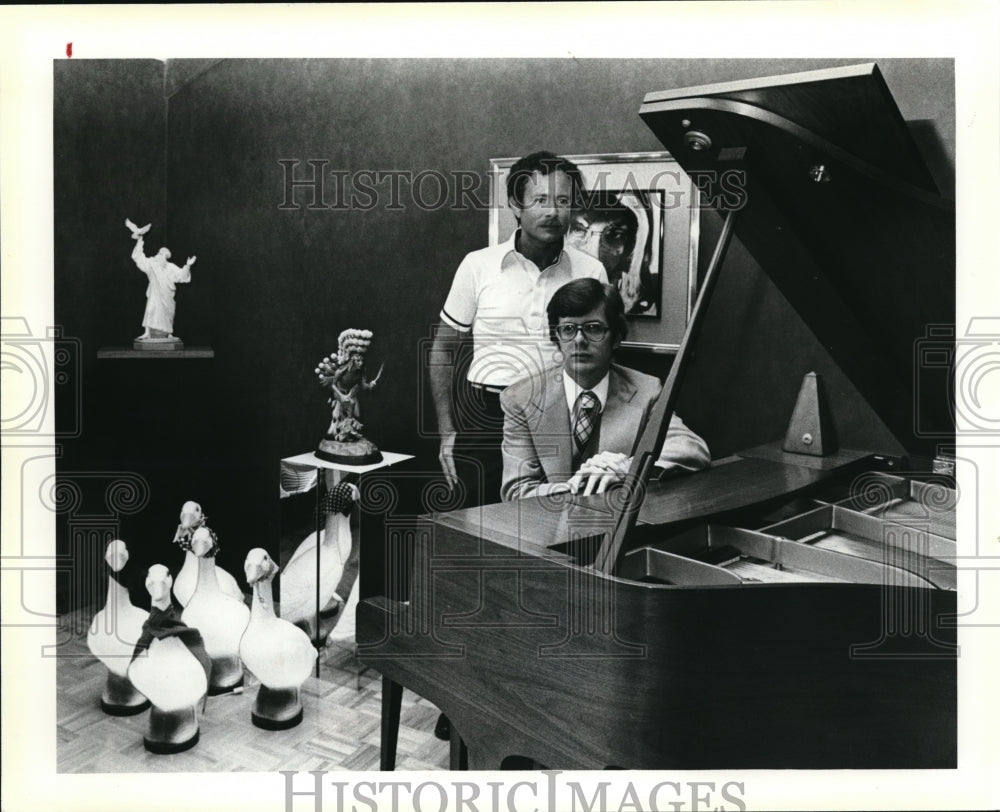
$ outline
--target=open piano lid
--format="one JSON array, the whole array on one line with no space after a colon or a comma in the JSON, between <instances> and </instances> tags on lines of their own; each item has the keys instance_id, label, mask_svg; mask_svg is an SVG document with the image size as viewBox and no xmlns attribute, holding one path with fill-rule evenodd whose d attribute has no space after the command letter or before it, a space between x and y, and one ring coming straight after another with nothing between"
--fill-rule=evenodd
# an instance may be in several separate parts
<instances>
[{"instance_id":1,"label":"open piano lid","mask_svg":"<svg viewBox=\"0 0 1000 812\"><path fill-rule=\"evenodd\" d=\"M953 204L939 196L931 176L876 65L864 65L647 94L639 114L699 187L710 206L735 212L734 232L906 450L918 456L933 457L939 444L953 445L953 417L940 366L951 362L954 344L955 296L955 224ZM924 356L937 370L923 369Z\"/></svg>"},{"instance_id":2,"label":"open piano lid","mask_svg":"<svg viewBox=\"0 0 1000 812\"><path fill-rule=\"evenodd\" d=\"M953 360L955 304L955 225L953 204L941 198L875 64L647 94L639 114L699 187L704 203L726 212L722 233L668 380L636 445L622 507L615 512L613 533L603 542L593 565L611 573L629 544L657 449L662 443L717 277L733 269L722 267L729 238L734 232L904 448L913 456L934 457L940 445L954 446L954 428L948 390L940 374ZM935 375L923 365L936 364Z\"/></svg>"}]
</instances>

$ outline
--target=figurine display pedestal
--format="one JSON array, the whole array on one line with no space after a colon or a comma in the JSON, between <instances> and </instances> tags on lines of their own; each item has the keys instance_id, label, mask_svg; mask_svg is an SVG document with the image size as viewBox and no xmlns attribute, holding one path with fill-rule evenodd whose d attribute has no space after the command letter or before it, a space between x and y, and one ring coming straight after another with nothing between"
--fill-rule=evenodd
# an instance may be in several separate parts
<instances>
[{"instance_id":1,"label":"figurine display pedestal","mask_svg":"<svg viewBox=\"0 0 1000 812\"><path fill-rule=\"evenodd\" d=\"M351 465L323 460L313 452L309 452L282 459L281 463L288 466L316 470L318 475L321 471L329 472L328 476L317 475L315 488L316 496L316 518L315 529L317 542L316 547L316 587L315 620L316 629L321 628L322 610L320 591L321 575L321 545L319 541L323 526L323 519L319 509L321 501L327 490L340 483L345 476L352 474L358 475L360 485L360 479L364 474L411 459L413 455L382 451L380 462L364 465ZM316 669L316 677L320 675L320 663L317 658Z\"/></svg>"},{"instance_id":2,"label":"figurine display pedestal","mask_svg":"<svg viewBox=\"0 0 1000 812\"><path fill-rule=\"evenodd\" d=\"M109 671L105 687L100 702L102 710L108 715L117 716L129 716L139 714L150 707L150 701L136 689L129 678L120 676Z\"/></svg>"},{"instance_id":3,"label":"figurine display pedestal","mask_svg":"<svg viewBox=\"0 0 1000 812\"><path fill-rule=\"evenodd\" d=\"M153 706L150 713L148 730L142 741L147 751L158 754L172 754L186 751L197 744L200 734L196 713L196 708L192 706L183 710L167 712Z\"/></svg>"},{"instance_id":4,"label":"figurine display pedestal","mask_svg":"<svg viewBox=\"0 0 1000 812\"><path fill-rule=\"evenodd\" d=\"M268 730L283 730L297 726L303 719L303 709L300 699L299 688L273 689L261 684L251 712L251 719L254 726Z\"/></svg>"},{"instance_id":5,"label":"figurine display pedestal","mask_svg":"<svg viewBox=\"0 0 1000 812\"><path fill-rule=\"evenodd\" d=\"M322 440L314 453L317 458L322 461L349 467L369 466L383 462L383 457L381 453L373 444L366 440L356 441L348 443L339 442L328 437Z\"/></svg>"},{"instance_id":6,"label":"figurine display pedestal","mask_svg":"<svg viewBox=\"0 0 1000 812\"><path fill-rule=\"evenodd\" d=\"M212 657L211 662L211 672L208 691L208 696L215 696L230 692L244 685L244 677L242 665L239 656L224 656L222 657Z\"/></svg>"}]
</instances>

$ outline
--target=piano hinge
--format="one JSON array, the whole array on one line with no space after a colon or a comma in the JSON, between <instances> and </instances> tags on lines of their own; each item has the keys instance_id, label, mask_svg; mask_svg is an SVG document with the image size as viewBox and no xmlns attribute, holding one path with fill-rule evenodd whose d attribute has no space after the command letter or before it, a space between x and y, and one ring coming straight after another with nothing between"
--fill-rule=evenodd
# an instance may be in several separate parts
<instances>
[{"instance_id":1,"label":"piano hinge","mask_svg":"<svg viewBox=\"0 0 1000 812\"><path fill-rule=\"evenodd\" d=\"M955 477L955 459L952 457L934 457L932 464L932 473L944 475L951 477Z\"/></svg>"}]
</instances>

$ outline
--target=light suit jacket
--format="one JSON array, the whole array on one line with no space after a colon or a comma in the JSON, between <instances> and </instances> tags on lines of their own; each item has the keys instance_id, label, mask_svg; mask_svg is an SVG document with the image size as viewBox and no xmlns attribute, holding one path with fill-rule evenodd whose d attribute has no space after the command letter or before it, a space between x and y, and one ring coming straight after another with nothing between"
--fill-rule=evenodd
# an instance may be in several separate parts
<instances>
[{"instance_id":1,"label":"light suit jacket","mask_svg":"<svg viewBox=\"0 0 1000 812\"><path fill-rule=\"evenodd\" d=\"M506 501L546 493L546 483L566 482L574 473L572 462L573 446L569 408L567 404L561 366L555 366L520 380L506 388L499 398L504 412L503 467L501 497ZM599 450L630 454L637 436L642 431L661 388L657 378L617 365L611 365L608 394L599 425ZM706 467L711 461L706 443L674 414L657 465L669 471L695 471Z\"/></svg>"}]
</instances>

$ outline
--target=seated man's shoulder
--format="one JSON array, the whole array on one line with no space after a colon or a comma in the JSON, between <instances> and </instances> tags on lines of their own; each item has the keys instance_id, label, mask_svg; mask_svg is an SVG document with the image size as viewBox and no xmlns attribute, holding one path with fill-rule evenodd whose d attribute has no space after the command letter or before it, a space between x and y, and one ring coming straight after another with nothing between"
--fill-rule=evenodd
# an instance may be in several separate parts
<instances>
[{"instance_id":1,"label":"seated man's shoulder","mask_svg":"<svg viewBox=\"0 0 1000 812\"><path fill-rule=\"evenodd\" d=\"M614 363L611 368L623 381L641 391L646 392L658 393L661 387L661 382L657 377L623 366Z\"/></svg>"},{"instance_id":2,"label":"seated man's shoulder","mask_svg":"<svg viewBox=\"0 0 1000 812\"><path fill-rule=\"evenodd\" d=\"M519 378L505 388L500 396L501 402L511 404L517 403L522 404L532 401L541 400L547 386L562 385L561 371L562 367L556 363Z\"/></svg>"}]
</instances>

